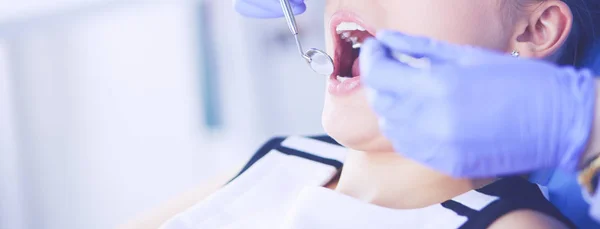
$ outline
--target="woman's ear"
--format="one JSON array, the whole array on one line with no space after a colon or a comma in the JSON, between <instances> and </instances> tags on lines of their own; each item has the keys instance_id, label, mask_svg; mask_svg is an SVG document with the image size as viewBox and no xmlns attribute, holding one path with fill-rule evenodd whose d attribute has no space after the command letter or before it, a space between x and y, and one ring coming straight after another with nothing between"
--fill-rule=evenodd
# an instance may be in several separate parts
<instances>
[{"instance_id":1,"label":"woman's ear","mask_svg":"<svg viewBox=\"0 0 600 229\"><path fill-rule=\"evenodd\" d=\"M538 4L532 5L530 9L526 9L531 13L523 17L518 23L517 30L511 46L523 56L533 58L546 58L559 51L567 39L572 29L573 17L572 12L566 3L558 0L549 0Z\"/></svg>"}]
</instances>

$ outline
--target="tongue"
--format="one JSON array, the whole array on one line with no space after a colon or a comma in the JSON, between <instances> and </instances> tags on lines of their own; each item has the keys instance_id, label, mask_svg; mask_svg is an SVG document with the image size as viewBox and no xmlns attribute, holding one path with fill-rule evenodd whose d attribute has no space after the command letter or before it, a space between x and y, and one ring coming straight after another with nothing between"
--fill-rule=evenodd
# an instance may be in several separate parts
<instances>
[{"instance_id":1,"label":"tongue","mask_svg":"<svg viewBox=\"0 0 600 229\"><path fill-rule=\"evenodd\" d=\"M359 58L356 58L352 66L352 77L360 76L360 69Z\"/></svg>"}]
</instances>

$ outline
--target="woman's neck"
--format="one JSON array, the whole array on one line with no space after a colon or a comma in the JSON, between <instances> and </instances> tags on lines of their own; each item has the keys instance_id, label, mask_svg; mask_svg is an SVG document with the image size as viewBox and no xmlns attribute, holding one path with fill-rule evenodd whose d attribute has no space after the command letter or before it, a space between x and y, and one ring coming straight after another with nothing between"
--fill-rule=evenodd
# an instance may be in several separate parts
<instances>
[{"instance_id":1,"label":"woman's neck","mask_svg":"<svg viewBox=\"0 0 600 229\"><path fill-rule=\"evenodd\" d=\"M346 159L336 191L370 203L384 207L398 209L409 209L420 208L443 202L475 188L481 187L492 182L494 179L478 180L455 179L428 168L422 165L402 157L396 153L367 153L353 151Z\"/></svg>"}]
</instances>

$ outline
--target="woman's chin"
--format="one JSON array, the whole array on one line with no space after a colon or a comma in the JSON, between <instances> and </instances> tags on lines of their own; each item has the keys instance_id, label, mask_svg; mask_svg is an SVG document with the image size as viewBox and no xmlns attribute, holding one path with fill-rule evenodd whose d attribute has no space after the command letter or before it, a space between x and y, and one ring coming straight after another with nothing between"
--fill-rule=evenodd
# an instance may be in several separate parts
<instances>
[{"instance_id":1,"label":"woman's chin","mask_svg":"<svg viewBox=\"0 0 600 229\"><path fill-rule=\"evenodd\" d=\"M377 117L370 107L364 90L359 89L354 94L341 97L328 94L326 95L322 117L322 124L325 131L338 142L346 147L359 151L370 152L389 152L393 151L392 145L381 133L379 129Z\"/></svg>"},{"instance_id":2,"label":"woman's chin","mask_svg":"<svg viewBox=\"0 0 600 229\"><path fill-rule=\"evenodd\" d=\"M393 151L392 144L381 134L377 125L373 124L360 125L356 124L350 124L328 120L324 118L323 121L323 127L327 134L339 143L348 148L359 151L368 152L389 152Z\"/></svg>"}]
</instances>

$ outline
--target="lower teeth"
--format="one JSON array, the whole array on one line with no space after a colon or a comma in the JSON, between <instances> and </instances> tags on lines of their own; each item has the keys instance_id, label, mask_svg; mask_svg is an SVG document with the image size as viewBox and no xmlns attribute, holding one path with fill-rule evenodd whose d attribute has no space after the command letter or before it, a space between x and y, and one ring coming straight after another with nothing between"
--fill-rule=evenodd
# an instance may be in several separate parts
<instances>
[{"instance_id":1,"label":"lower teeth","mask_svg":"<svg viewBox=\"0 0 600 229\"><path fill-rule=\"evenodd\" d=\"M337 80L340 82L342 82L342 83L351 78L352 77L349 77L337 76Z\"/></svg>"}]
</instances>

